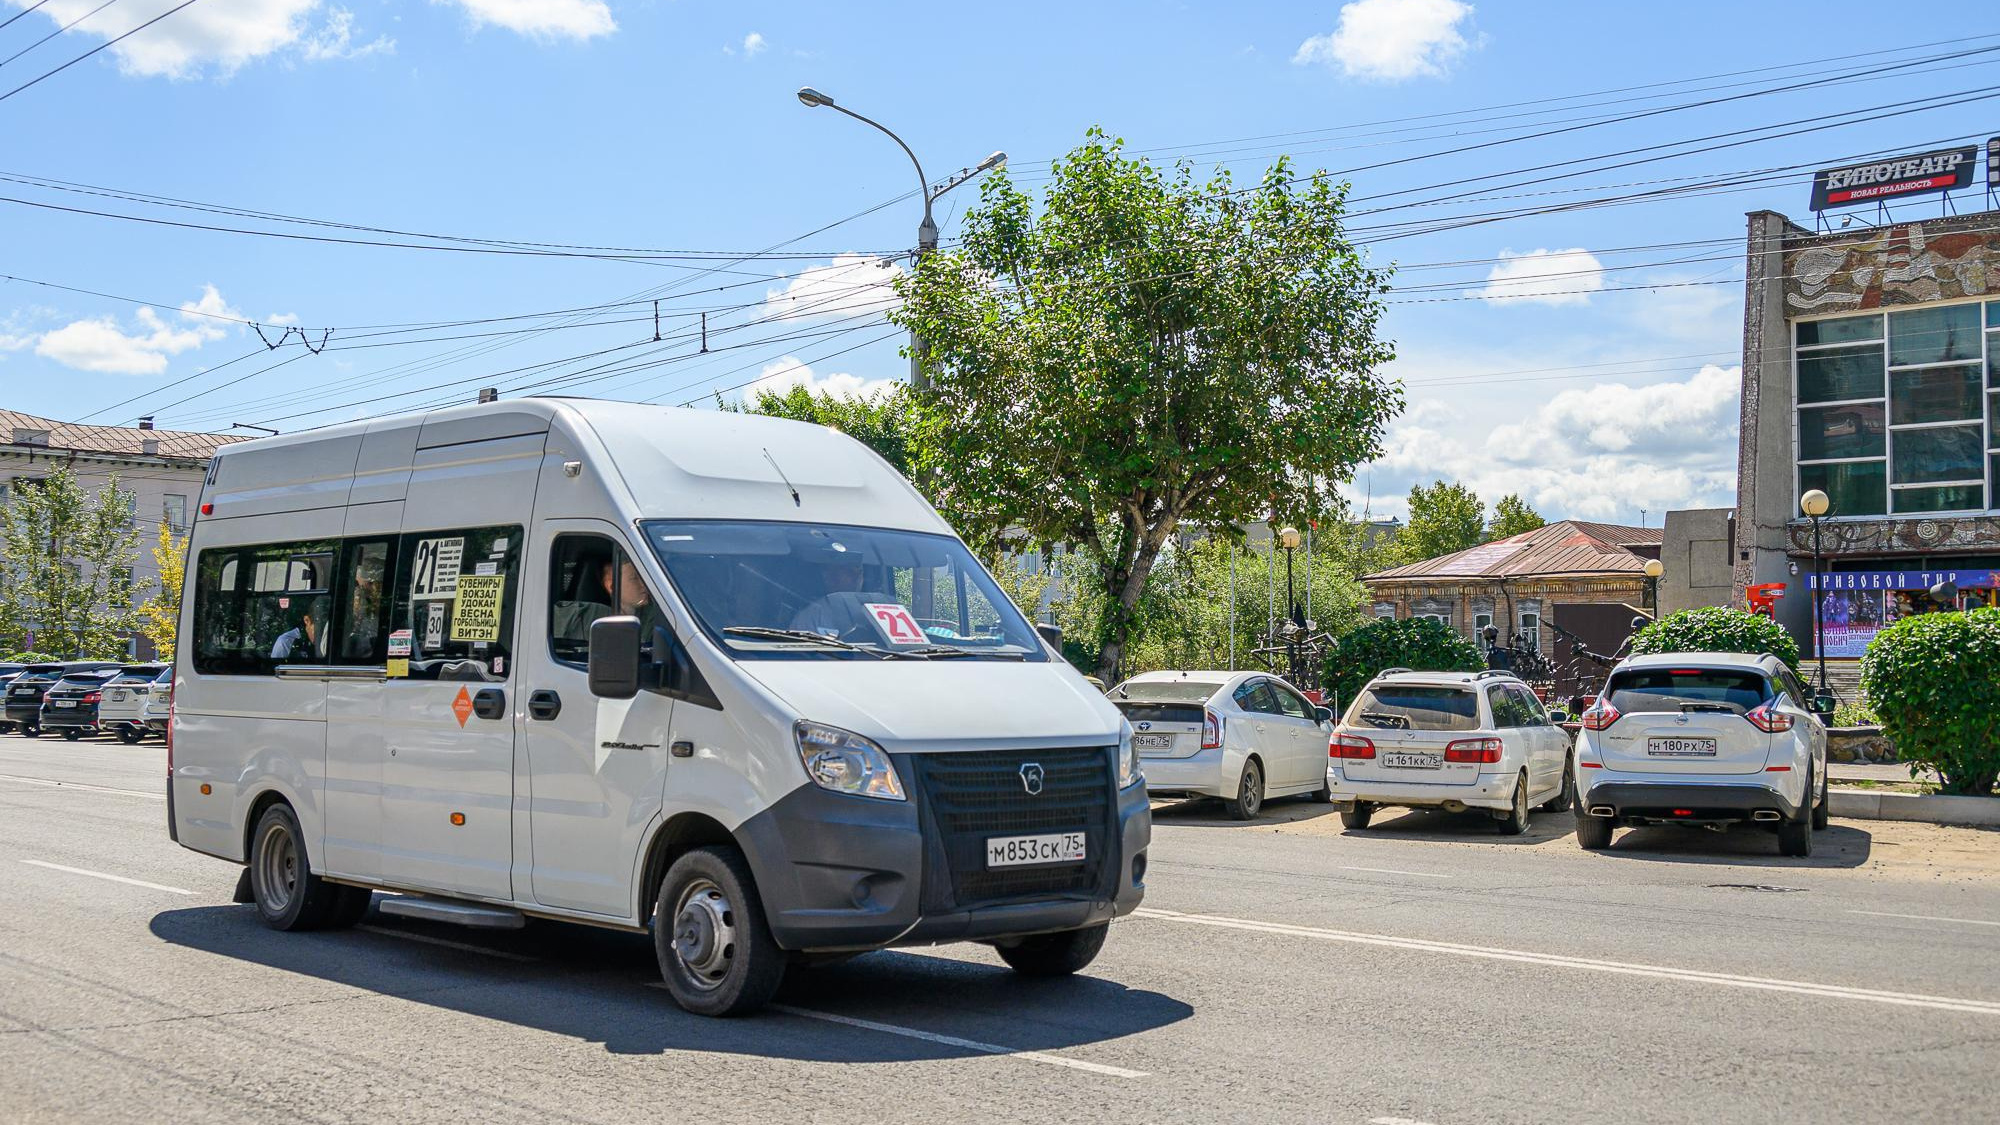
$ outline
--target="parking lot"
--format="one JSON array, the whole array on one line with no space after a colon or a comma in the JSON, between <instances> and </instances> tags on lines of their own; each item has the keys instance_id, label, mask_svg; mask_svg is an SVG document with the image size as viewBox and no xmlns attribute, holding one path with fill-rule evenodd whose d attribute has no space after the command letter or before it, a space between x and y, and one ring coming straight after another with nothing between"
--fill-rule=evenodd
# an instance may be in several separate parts
<instances>
[{"instance_id":1,"label":"parking lot","mask_svg":"<svg viewBox=\"0 0 2000 1125\"><path fill-rule=\"evenodd\" d=\"M1330 806L1283 800L1244 825L1199 802L1158 806L1146 906L1114 927L1103 955L1078 979L1024 981L979 946L874 954L791 978L773 1011L734 1022L685 1015L661 991L647 938L550 924L494 935L376 916L353 932L275 934L230 899L237 869L175 847L165 838L162 746L0 738L0 1033L7 1043L0 1120L375 1121L885 1120L1486 1122L1491 1121L1990 1120L1990 1106L1961 1099L1990 1085L2000 1020L2000 838L1974 830L1837 819L1810 860L1779 859L1768 834L1658 829L1624 834L1608 853L1580 852L1567 815L1537 817L1526 835L1501 838L1484 816L1386 815L1365 833L1343 833Z\"/></svg>"}]
</instances>

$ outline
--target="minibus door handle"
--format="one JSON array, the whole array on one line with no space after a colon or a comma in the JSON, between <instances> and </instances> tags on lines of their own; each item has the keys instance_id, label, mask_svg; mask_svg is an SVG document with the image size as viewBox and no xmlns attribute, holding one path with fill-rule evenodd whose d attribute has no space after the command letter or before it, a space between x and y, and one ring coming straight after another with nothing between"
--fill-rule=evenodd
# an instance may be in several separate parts
<instances>
[{"instance_id":1,"label":"minibus door handle","mask_svg":"<svg viewBox=\"0 0 2000 1125\"><path fill-rule=\"evenodd\" d=\"M540 689L531 693L528 702L528 708L531 719L542 721L550 721L557 718L561 710L561 699L556 691L548 689Z\"/></svg>"},{"instance_id":2,"label":"minibus door handle","mask_svg":"<svg viewBox=\"0 0 2000 1125\"><path fill-rule=\"evenodd\" d=\"M504 691L498 688L488 687L479 690L472 696L473 714L484 719L500 719L506 716L506 699Z\"/></svg>"}]
</instances>

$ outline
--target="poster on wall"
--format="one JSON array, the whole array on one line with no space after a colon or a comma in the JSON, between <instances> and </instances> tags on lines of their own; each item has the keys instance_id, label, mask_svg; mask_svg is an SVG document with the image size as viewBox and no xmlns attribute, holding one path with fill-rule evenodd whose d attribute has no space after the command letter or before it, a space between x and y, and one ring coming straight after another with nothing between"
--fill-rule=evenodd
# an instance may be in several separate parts
<instances>
[{"instance_id":1,"label":"poster on wall","mask_svg":"<svg viewBox=\"0 0 2000 1125\"><path fill-rule=\"evenodd\" d=\"M1860 658L1879 631L1907 617L1946 610L1979 608L1995 605L2000 593L2000 570L1936 570L1928 571L1838 571L1807 581L1819 590L1821 621L1825 639L1824 655L1829 658ZM1950 604L1939 604L1929 593L1933 587L1947 582L1958 589Z\"/></svg>"}]
</instances>

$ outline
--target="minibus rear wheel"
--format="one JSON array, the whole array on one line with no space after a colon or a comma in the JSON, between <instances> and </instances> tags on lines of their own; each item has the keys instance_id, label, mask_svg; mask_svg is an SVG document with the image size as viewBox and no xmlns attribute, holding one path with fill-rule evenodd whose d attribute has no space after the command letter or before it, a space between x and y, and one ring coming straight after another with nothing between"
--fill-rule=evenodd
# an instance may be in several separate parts
<instances>
[{"instance_id":1,"label":"minibus rear wheel","mask_svg":"<svg viewBox=\"0 0 2000 1125\"><path fill-rule=\"evenodd\" d=\"M338 928L359 920L340 908L351 900L353 889L325 881L311 872L302 831L291 807L280 800L265 810L253 835L249 866L252 897L262 922L276 930L291 931Z\"/></svg>"},{"instance_id":2,"label":"minibus rear wheel","mask_svg":"<svg viewBox=\"0 0 2000 1125\"><path fill-rule=\"evenodd\" d=\"M653 930L657 956L666 986L680 1007L700 1015L731 1016L751 1012L767 1003L782 982L789 961L772 937L748 862L734 846L717 845L692 849L675 860L664 877L655 909Z\"/></svg>"},{"instance_id":3,"label":"minibus rear wheel","mask_svg":"<svg viewBox=\"0 0 2000 1125\"><path fill-rule=\"evenodd\" d=\"M1090 964L1102 948L1108 931L1108 923L1085 928L1024 938L1009 945L995 946L999 956L1016 972L1033 977L1052 977L1074 974Z\"/></svg>"}]
</instances>

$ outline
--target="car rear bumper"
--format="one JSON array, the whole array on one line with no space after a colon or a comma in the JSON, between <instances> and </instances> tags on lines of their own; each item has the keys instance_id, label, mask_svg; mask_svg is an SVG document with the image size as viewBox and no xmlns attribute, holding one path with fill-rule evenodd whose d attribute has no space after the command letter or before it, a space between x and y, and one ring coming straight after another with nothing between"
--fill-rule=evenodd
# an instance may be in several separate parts
<instances>
[{"instance_id":1,"label":"car rear bumper","mask_svg":"<svg viewBox=\"0 0 2000 1125\"><path fill-rule=\"evenodd\" d=\"M1417 783L1346 779L1340 769L1329 769L1329 786L1332 801L1343 806L1358 802L1416 808L1461 807L1502 810L1511 808L1516 773L1481 773L1472 784Z\"/></svg>"},{"instance_id":2,"label":"car rear bumper","mask_svg":"<svg viewBox=\"0 0 2000 1125\"><path fill-rule=\"evenodd\" d=\"M1237 792L1237 777L1225 770L1224 751L1218 747L1184 758L1141 758L1146 790L1149 795L1170 796L1182 795L1233 798Z\"/></svg>"},{"instance_id":3,"label":"car rear bumper","mask_svg":"<svg viewBox=\"0 0 2000 1125\"><path fill-rule=\"evenodd\" d=\"M1649 822L1737 822L1754 820L1760 812L1794 820L1802 814L1802 803L1774 787L1755 783L1701 784L1609 781L1593 785L1579 793L1579 814Z\"/></svg>"},{"instance_id":4,"label":"car rear bumper","mask_svg":"<svg viewBox=\"0 0 2000 1125\"><path fill-rule=\"evenodd\" d=\"M41 704L38 700L32 703L6 704L5 715L7 720L18 724L39 725Z\"/></svg>"},{"instance_id":5,"label":"car rear bumper","mask_svg":"<svg viewBox=\"0 0 2000 1125\"><path fill-rule=\"evenodd\" d=\"M99 717L95 708L78 707L71 709L46 709L41 712L38 722L43 729L86 728L96 728L99 724Z\"/></svg>"}]
</instances>

